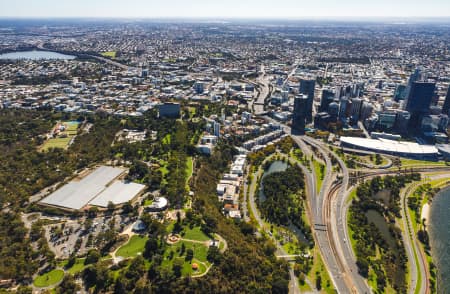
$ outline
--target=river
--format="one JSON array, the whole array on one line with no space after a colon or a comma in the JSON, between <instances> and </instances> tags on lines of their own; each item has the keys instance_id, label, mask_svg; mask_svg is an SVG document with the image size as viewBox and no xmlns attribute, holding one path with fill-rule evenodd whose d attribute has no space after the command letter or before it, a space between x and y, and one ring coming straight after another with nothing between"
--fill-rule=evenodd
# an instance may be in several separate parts
<instances>
[{"instance_id":1,"label":"river","mask_svg":"<svg viewBox=\"0 0 450 294\"><path fill-rule=\"evenodd\" d=\"M57 52L45 51L34 50L32 51L28 51L14 52L2 54L0 54L0 59L3 60L71 60L76 58L75 56L58 53Z\"/></svg>"},{"instance_id":2,"label":"river","mask_svg":"<svg viewBox=\"0 0 450 294\"><path fill-rule=\"evenodd\" d=\"M443 190L433 198L430 214L429 231L433 260L437 268L437 272L438 280L437 278L438 293L449 293L450 285L450 188L448 188Z\"/></svg>"}]
</instances>

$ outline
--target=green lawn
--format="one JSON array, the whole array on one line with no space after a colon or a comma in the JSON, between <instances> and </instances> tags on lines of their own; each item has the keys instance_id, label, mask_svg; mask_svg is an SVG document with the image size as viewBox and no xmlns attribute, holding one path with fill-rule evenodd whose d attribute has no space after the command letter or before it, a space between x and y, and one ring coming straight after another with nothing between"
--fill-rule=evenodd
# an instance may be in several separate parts
<instances>
[{"instance_id":1,"label":"green lawn","mask_svg":"<svg viewBox=\"0 0 450 294\"><path fill-rule=\"evenodd\" d=\"M163 137L162 144L166 145L171 143L171 134L167 134L164 138Z\"/></svg>"},{"instance_id":2,"label":"green lawn","mask_svg":"<svg viewBox=\"0 0 450 294\"><path fill-rule=\"evenodd\" d=\"M60 148L65 149L68 145L71 139L71 137L69 136L65 138L52 138L46 141L42 147L41 146L41 150L47 150L51 148Z\"/></svg>"},{"instance_id":3,"label":"green lawn","mask_svg":"<svg viewBox=\"0 0 450 294\"><path fill-rule=\"evenodd\" d=\"M59 269L55 269L38 277L34 280L34 285L41 288L46 287L57 284L58 283L63 279L64 275L64 271Z\"/></svg>"},{"instance_id":4,"label":"green lawn","mask_svg":"<svg viewBox=\"0 0 450 294\"><path fill-rule=\"evenodd\" d=\"M319 251L316 247L315 250L314 259L314 263L311 270L308 275L309 280L315 284L316 278L316 272L318 272L321 277L322 281L322 291L324 291L327 293L336 293L334 289L333 282L332 282L324 264L321 256Z\"/></svg>"},{"instance_id":5,"label":"green lawn","mask_svg":"<svg viewBox=\"0 0 450 294\"><path fill-rule=\"evenodd\" d=\"M174 260L179 259L184 261L182 272L182 275L185 276L195 274L199 274L206 271L206 267L200 263L202 262L209 266L211 265L206 259L208 248L207 246L201 244L184 241L180 241L173 245L167 247L164 253L163 258L162 266L167 268L172 269L173 264ZM190 262L186 261L185 258L186 252L188 249L192 249L194 253L194 259ZM192 263L197 262L199 266L199 270L195 272L192 269ZM182 244L186 245L185 246L185 253L180 256ZM173 252L173 256L171 260L170 258L171 252Z\"/></svg>"},{"instance_id":6,"label":"green lawn","mask_svg":"<svg viewBox=\"0 0 450 294\"><path fill-rule=\"evenodd\" d=\"M108 52L103 52L100 54L104 57L108 57L114 59L116 58L117 52L115 51L106 51Z\"/></svg>"},{"instance_id":7,"label":"green lawn","mask_svg":"<svg viewBox=\"0 0 450 294\"><path fill-rule=\"evenodd\" d=\"M64 149L68 147L68 145L72 138L77 135L77 131L78 129L79 123L74 121L66 121L61 123L66 126L66 127L65 131L63 132L67 134L67 137L63 138L59 137L56 138L52 138L46 141L40 148L41 151L45 151L49 149L50 148L60 148Z\"/></svg>"},{"instance_id":8,"label":"green lawn","mask_svg":"<svg viewBox=\"0 0 450 294\"><path fill-rule=\"evenodd\" d=\"M313 162L316 178L316 184L317 190L316 188L317 193L319 193L321 189L322 184L324 175L325 173L325 169L323 173L321 171L321 166L325 166L323 164L315 160L313 160Z\"/></svg>"},{"instance_id":9,"label":"green lawn","mask_svg":"<svg viewBox=\"0 0 450 294\"><path fill-rule=\"evenodd\" d=\"M187 176L186 181L188 182L191 177L193 173L193 162L192 157L188 156L190 157L187 157L186 166L186 172Z\"/></svg>"},{"instance_id":10,"label":"green lawn","mask_svg":"<svg viewBox=\"0 0 450 294\"><path fill-rule=\"evenodd\" d=\"M148 206L152 204L153 202L153 200L147 199L144 201L144 206Z\"/></svg>"},{"instance_id":11,"label":"green lawn","mask_svg":"<svg viewBox=\"0 0 450 294\"><path fill-rule=\"evenodd\" d=\"M77 258L75 263L72 267L68 268L66 268L67 264L68 261L66 260L61 263L61 265L65 270L71 274L75 274L80 272L84 269L85 265L84 264L85 258Z\"/></svg>"},{"instance_id":12,"label":"green lawn","mask_svg":"<svg viewBox=\"0 0 450 294\"><path fill-rule=\"evenodd\" d=\"M145 236L133 235L135 236L132 236L128 243L127 243L121 247L119 249L116 254L116 256L120 256L126 258L131 257L135 257L139 254L141 254L144 250L146 242L149 238Z\"/></svg>"},{"instance_id":13,"label":"green lawn","mask_svg":"<svg viewBox=\"0 0 450 294\"><path fill-rule=\"evenodd\" d=\"M436 162L434 161L426 161L409 159L405 158L401 158L401 167L424 166L446 166L445 162L441 161Z\"/></svg>"},{"instance_id":14,"label":"green lawn","mask_svg":"<svg viewBox=\"0 0 450 294\"><path fill-rule=\"evenodd\" d=\"M211 239L200 230L200 227L195 227L192 229L186 228L185 234L184 234L183 238L191 240L204 241L210 240Z\"/></svg>"}]
</instances>

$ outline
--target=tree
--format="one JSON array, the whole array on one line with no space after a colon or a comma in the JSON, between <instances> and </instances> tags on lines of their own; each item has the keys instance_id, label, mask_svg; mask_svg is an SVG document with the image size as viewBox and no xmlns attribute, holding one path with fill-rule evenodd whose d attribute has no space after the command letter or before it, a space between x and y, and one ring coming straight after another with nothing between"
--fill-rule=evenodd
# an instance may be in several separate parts
<instances>
[{"instance_id":1,"label":"tree","mask_svg":"<svg viewBox=\"0 0 450 294\"><path fill-rule=\"evenodd\" d=\"M92 249L88 251L86 258L84 262L85 265L96 263L100 258L101 257L99 252L97 251L98 250Z\"/></svg>"},{"instance_id":2,"label":"tree","mask_svg":"<svg viewBox=\"0 0 450 294\"><path fill-rule=\"evenodd\" d=\"M109 213L112 213L115 209L115 204L111 201L109 201L107 205L107 209Z\"/></svg>"},{"instance_id":3,"label":"tree","mask_svg":"<svg viewBox=\"0 0 450 294\"><path fill-rule=\"evenodd\" d=\"M319 275L317 275L316 280L316 289L320 291L322 289L322 285L321 276Z\"/></svg>"},{"instance_id":4,"label":"tree","mask_svg":"<svg viewBox=\"0 0 450 294\"><path fill-rule=\"evenodd\" d=\"M209 246L209 248L207 254L207 260L211 262L212 263L219 263L222 259L222 255L219 250L220 249L215 246Z\"/></svg>"},{"instance_id":5,"label":"tree","mask_svg":"<svg viewBox=\"0 0 450 294\"><path fill-rule=\"evenodd\" d=\"M97 215L99 210L98 207L94 206L93 206L89 208L88 213L88 217L91 218L95 218Z\"/></svg>"},{"instance_id":6,"label":"tree","mask_svg":"<svg viewBox=\"0 0 450 294\"><path fill-rule=\"evenodd\" d=\"M145 248L144 255L147 259L151 259L158 250L158 242L156 238L149 238L146 243Z\"/></svg>"},{"instance_id":7,"label":"tree","mask_svg":"<svg viewBox=\"0 0 450 294\"><path fill-rule=\"evenodd\" d=\"M183 267L183 261L179 259L175 259L173 263L172 269L174 274L176 277L180 277L181 276L181 272Z\"/></svg>"},{"instance_id":8,"label":"tree","mask_svg":"<svg viewBox=\"0 0 450 294\"><path fill-rule=\"evenodd\" d=\"M80 289L80 286L76 283L74 278L73 275L69 274L66 274L63 279L62 281L56 289L56 293L59 294L73 294L77 293Z\"/></svg>"},{"instance_id":9,"label":"tree","mask_svg":"<svg viewBox=\"0 0 450 294\"><path fill-rule=\"evenodd\" d=\"M289 292L288 285L288 280L282 277L276 276L273 281L272 284L272 293L275 294L284 294Z\"/></svg>"},{"instance_id":10,"label":"tree","mask_svg":"<svg viewBox=\"0 0 450 294\"><path fill-rule=\"evenodd\" d=\"M186 261L190 262L193 258L194 257L194 253L192 249L190 248L186 250L186 258L185 256Z\"/></svg>"},{"instance_id":11,"label":"tree","mask_svg":"<svg viewBox=\"0 0 450 294\"><path fill-rule=\"evenodd\" d=\"M358 258L357 259L356 264L358 268L358 271L361 275L362 276L366 278L368 277L369 267L369 265L366 259Z\"/></svg>"}]
</instances>

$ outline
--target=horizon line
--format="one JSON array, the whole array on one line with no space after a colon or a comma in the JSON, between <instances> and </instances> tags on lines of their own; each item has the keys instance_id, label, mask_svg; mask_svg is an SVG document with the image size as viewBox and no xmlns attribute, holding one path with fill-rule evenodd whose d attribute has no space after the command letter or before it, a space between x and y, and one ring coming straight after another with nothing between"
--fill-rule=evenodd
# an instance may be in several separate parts
<instances>
[{"instance_id":1,"label":"horizon line","mask_svg":"<svg viewBox=\"0 0 450 294\"><path fill-rule=\"evenodd\" d=\"M450 15L446 16L368 16L370 15L362 16L4 16L0 15L0 19L15 19L19 20L32 19L43 19L41 20L50 19L100 19L133 20L209 20L214 20L218 21L229 20L278 20L282 21L297 20L366 20L364 19L373 20L390 20L394 19L411 20L450 20Z\"/></svg>"}]
</instances>

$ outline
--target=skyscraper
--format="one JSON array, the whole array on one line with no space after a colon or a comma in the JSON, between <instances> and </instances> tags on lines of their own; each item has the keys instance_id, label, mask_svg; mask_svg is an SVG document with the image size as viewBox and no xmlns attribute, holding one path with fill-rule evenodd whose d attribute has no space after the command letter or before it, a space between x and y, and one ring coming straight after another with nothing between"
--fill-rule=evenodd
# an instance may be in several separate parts
<instances>
[{"instance_id":1,"label":"skyscraper","mask_svg":"<svg viewBox=\"0 0 450 294\"><path fill-rule=\"evenodd\" d=\"M320 103L319 112L326 112L328 109L329 103L330 105L333 101L335 97L335 93L330 89L323 89L322 92L321 102Z\"/></svg>"},{"instance_id":2,"label":"skyscraper","mask_svg":"<svg viewBox=\"0 0 450 294\"><path fill-rule=\"evenodd\" d=\"M302 79L301 81L300 79L300 86L299 90L300 94L303 94L307 95L308 100L306 114L306 121L309 123L313 122L312 121L312 110L314 98L315 82L315 80L306 80Z\"/></svg>"},{"instance_id":3,"label":"skyscraper","mask_svg":"<svg viewBox=\"0 0 450 294\"><path fill-rule=\"evenodd\" d=\"M292 132L296 134L304 134L305 130L305 124L308 108L309 99L307 95L298 95L294 100L294 107L292 123Z\"/></svg>"},{"instance_id":4,"label":"skyscraper","mask_svg":"<svg viewBox=\"0 0 450 294\"><path fill-rule=\"evenodd\" d=\"M409 111L411 115L409 126L409 130L415 130L419 129L420 125L420 121L423 116L428 114L431 102L434 94L435 88L435 82L413 82L410 89L405 105L405 110Z\"/></svg>"},{"instance_id":5,"label":"skyscraper","mask_svg":"<svg viewBox=\"0 0 450 294\"><path fill-rule=\"evenodd\" d=\"M353 98L352 101L351 111L352 121L357 122L359 119L363 102L363 100L359 98Z\"/></svg>"},{"instance_id":6,"label":"skyscraper","mask_svg":"<svg viewBox=\"0 0 450 294\"><path fill-rule=\"evenodd\" d=\"M448 115L449 114L450 106L450 85L447 92L447 93L442 110L442 114Z\"/></svg>"}]
</instances>

